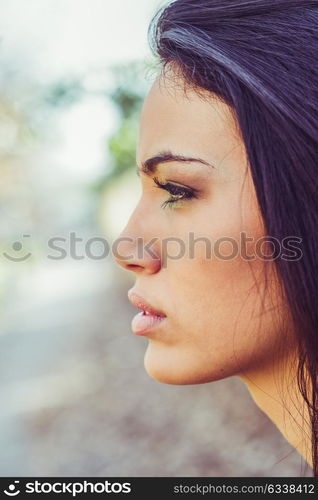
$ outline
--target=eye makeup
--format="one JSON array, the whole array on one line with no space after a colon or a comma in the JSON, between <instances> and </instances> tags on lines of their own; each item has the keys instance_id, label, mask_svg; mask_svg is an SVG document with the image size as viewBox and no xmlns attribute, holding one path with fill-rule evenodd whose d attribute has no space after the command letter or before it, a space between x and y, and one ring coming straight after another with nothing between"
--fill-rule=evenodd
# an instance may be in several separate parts
<instances>
[{"instance_id":1,"label":"eye makeup","mask_svg":"<svg viewBox=\"0 0 318 500\"><path fill-rule=\"evenodd\" d=\"M153 180L157 187L161 189L165 190L171 195L169 199L164 202L161 206L162 208L175 206L178 202L182 201L191 200L198 197L198 192L196 189L184 186L170 181L163 183L159 181L157 177L154 177Z\"/></svg>"}]
</instances>

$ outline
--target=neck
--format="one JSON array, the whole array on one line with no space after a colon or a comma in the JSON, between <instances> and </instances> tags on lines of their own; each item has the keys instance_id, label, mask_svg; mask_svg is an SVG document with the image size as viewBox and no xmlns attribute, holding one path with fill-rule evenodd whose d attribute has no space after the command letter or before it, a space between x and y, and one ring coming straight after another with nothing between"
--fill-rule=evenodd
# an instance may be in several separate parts
<instances>
[{"instance_id":1,"label":"neck","mask_svg":"<svg viewBox=\"0 0 318 500\"><path fill-rule=\"evenodd\" d=\"M293 352L274 362L272 361L263 367L238 375L245 384L258 407L268 416L280 431L288 442L295 448L312 468L311 447L311 432L310 423L307 405L301 395L297 383L297 354Z\"/></svg>"}]
</instances>

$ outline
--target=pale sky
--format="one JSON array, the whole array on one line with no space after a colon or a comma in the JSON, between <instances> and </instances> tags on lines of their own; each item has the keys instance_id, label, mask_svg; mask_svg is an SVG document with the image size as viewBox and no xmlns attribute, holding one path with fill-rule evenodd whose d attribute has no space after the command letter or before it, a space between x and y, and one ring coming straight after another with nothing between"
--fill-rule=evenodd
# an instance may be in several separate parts
<instances>
[{"instance_id":1,"label":"pale sky","mask_svg":"<svg viewBox=\"0 0 318 500\"><path fill-rule=\"evenodd\" d=\"M40 81L45 81L61 78L67 73L80 73L88 69L139 58L149 55L149 49L147 43L147 28L150 20L159 5L166 2L156 0L1 0L0 13L0 55L5 60L13 59L20 62L20 69Z\"/></svg>"}]
</instances>

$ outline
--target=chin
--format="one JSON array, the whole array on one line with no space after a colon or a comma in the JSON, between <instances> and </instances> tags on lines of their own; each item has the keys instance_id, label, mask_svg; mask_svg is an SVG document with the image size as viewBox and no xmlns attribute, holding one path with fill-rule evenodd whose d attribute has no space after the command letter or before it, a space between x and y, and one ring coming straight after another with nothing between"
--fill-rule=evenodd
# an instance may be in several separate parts
<instances>
[{"instance_id":1,"label":"chin","mask_svg":"<svg viewBox=\"0 0 318 500\"><path fill-rule=\"evenodd\" d=\"M186 375L187 374L180 373L175 370L173 371L168 367L164 368L148 362L146 358L144 363L145 369L147 373L150 377L158 382L165 384L174 385L191 385L197 383L201 382L194 382L193 378Z\"/></svg>"},{"instance_id":2,"label":"chin","mask_svg":"<svg viewBox=\"0 0 318 500\"><path fill-rule=\"evenodd\" d=\"M225 370L221 368L219 370L209 371L204 370L204 366L202 362L193 363L194 357L189 356L189 352L183 355L179 348L175 348L155 345L153 341L150 341L144 357L144 367L148 375L155 380L164 384L177 385L192 385L208 383L226 378L232 374L225 373Z\"/></svg>"}]
</instances>

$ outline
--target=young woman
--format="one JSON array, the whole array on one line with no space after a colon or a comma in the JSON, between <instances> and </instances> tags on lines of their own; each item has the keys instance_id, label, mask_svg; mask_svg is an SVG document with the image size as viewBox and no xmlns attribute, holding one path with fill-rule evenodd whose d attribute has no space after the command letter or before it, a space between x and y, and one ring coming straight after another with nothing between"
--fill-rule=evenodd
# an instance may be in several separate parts
<instances>
[{"instance_id":1,"label":"young woman","mask_svg":"<svg viewBox=\"0 0 318 500\"><path fill-rule=\"evenodd\" d=\"M168 384L200 384L238 375L245 382L254 400L318 474L318 414L317 391L318 337L318 0L176 0L160 11L151 24L151 40L161 62L160 70L143 106L137 156L138 174L142 183L143 193L121 237L116 258L120 265L136 274L136 282L128 294L130 301L141 310L132 321L132 331L149 339L144 366L151 377Z\"/></svg>"}]
</instances>

